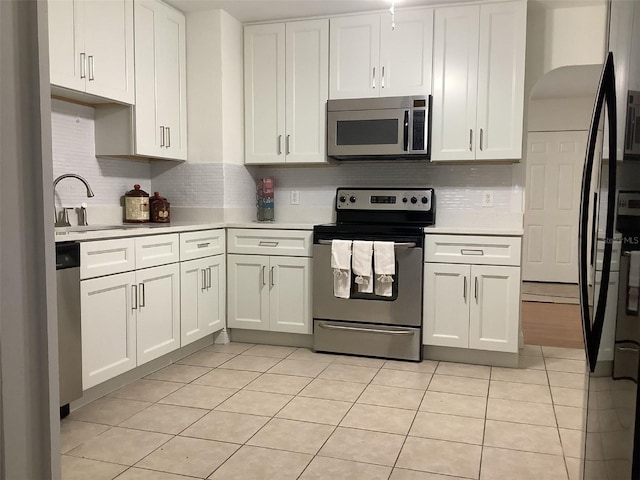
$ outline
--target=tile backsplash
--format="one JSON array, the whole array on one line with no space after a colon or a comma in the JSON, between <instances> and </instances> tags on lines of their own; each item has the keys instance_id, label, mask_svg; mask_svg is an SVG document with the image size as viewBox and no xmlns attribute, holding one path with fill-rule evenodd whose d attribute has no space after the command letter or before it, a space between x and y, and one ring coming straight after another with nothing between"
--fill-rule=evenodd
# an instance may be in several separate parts
<instances>
[{"instance_id":1,"label":"tile backsplash","mask_svg":"<svg viewBox=\"0 0 640 480\"><path fill-rule=\"evenodd\" d=\"M76 173L85 177L94 189L95 197L87 200L84 187L74 180L63 180L57 187L56 205L75 206L86 201L90 207L120 207L121 196L136 183L151 194L157 190L170 201L173 207L198 207L206 209L244 210L253 219L255 206L255 182L260 177L273 176L276 184L276 215L280 212L290 220L308 221L308 211L319 212L322 219L331 219L336 188L344 186L417 187L431 186L436 190L437 224L449 226L487 226L522 228L523 188L516 174L517 166L508 164L454 165L414 161L333 163L320 166L288 167L261 167L222 163L178 163L166 161L137 161L122 159L96 158L94 143L94 108L55 100L52 102L53 168L55 176L65 173ZM493 193L493 207L481 207L481 199L485 190ZM292 190L299 191L299 205L291 205L290 197Z\"/></svg>"}]
</instances>

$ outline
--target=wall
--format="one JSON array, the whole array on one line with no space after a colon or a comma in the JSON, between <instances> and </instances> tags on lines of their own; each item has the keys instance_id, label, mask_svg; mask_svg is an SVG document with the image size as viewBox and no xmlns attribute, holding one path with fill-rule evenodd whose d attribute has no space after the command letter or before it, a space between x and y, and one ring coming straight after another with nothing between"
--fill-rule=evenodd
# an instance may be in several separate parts
<instances>
[{"instance_id":1,"label":"wall","mask_svg":"<svg viewBox=\"0 0 640 480\"><path fill-rule=\"evenodd\" d=\"M94 214L92 217L92 209L113 210L118 217L121 211L121 197L137 183L148 193L151 189L151 170L148 161L135 161L122 159L100 158L95 157L94 108L53 99L51 117L53 160L53 179L64 173L76 173L86 178L95 194L94 198L87 198L85 188L79 181L72 179L64 179L57 185L55 203L58 207L62 206L77 207L84 201L89 205L89 222L97 220ZM70 221L75 222L75 215L70 215Z\"/></svg>"}]
</instances>

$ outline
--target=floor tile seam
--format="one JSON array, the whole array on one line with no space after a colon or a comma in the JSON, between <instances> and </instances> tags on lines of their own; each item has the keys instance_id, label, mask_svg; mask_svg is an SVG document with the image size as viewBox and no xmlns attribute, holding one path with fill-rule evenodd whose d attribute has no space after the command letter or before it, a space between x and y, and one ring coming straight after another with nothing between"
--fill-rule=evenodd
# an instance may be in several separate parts
<instances>
[{"instance_id":1,"label":"floor tile seam","mask_svg":"<svg viewBox=\"0 0 640 480\"><path fill-rule=\"evenodd\" d=\"M172 435L177 436L185 430L190 427L211 412L211 410L198 408L199 410L203 410L207 412L177 433L171 433L163 432L155 430L151 430L138 427L126 426L120 424L116 426L119 428L123 428L131 430L154 433L158 433L168 435ZM183 407L186 408L196 408L194 407ZM163 405L168 405L166 404L160 404ZM175 405L169 405L172 406L177 406ZM122 421L126 422L127 420Z\"/></svg>"},{"instance_id":2,"label":"floor tile seam","mask_svg":"<svg viewBox=\"0 0 640 480\"><path fill-rule=\"evenodd\" d=\"M410 408L397 406L393 406L382 404L368 403L365 401L359 402L361 401L353 402L361 405L376 406L380 407L395 408L403 410L414 411L418 411L420 405L419 405L415 408ZM421 398L424 398L424 394L427 391L423 392L423 397Z\"/></svg>"},{"instance_id":3,"label":"floor tile seam","mask_svg":"<svg viewBox=\"0 0 640 480\"><path fill-rule=\"evenodd\" d=\"M133 465L124 464L110 461L106 461L98 459L87 457L72 455L71 455L67 453L65 454L60 454L61 458L65 456L74 458L78 459L89 460L93 462L103 463L103 464L120 466L121 467L127 467L125 471L131 468L132 466ZM120 475L125 472L124 471L118 474L119 475Z\"/></svg>"},{"instance_id":4,"label":"floor tile seam","mask_svg":"<svg viewBox=\"0 0 640 480\"><path fill-rule=\"evenodd\" d=\"M530 450L526 450L521 448L512 448L508 447L485 444L483 446L483 452L485 448L496 448L504 450L511 451L509 452L515 451L527 453L539 454L544 455L548 455L554 457L559 457L564 458L565 455L563 450L561 453L557 454L550 453Z\"/></svg>"},{"instance_id":5,"label":"floor tile seam","mask_svg":"<svg viewBox=\"0 0 640 480\"><path fill-rule=\"evenodd\" d=\"M567 479L571 479L571 477L569 474L569 467L567 462L567 458L571 458L563 454L563 462L565 467L565 471L567 476Z\"/></svg>"},{"instance_id":6,"label":"floor tile seam","mask_svg":"<svg viewBox=\"0 0 640 480\"><path fill-rule=\"evenodd\" d=\"M489 386L490 388L492 382L504 383L508 383L522 385L528 385L544 387L550 387L549 383L548 382L548 376L547 378L547 384L535 383L518 381L508 380L504 380L492 379L490 382ZM546 371L544 370L537 370L535 371L541 372L545 371L545 377L546 375Z\"/></svg>"},{"instance_id":7,"label":"floor tile seam","mask_svg":"<svg viewBox=\"0 0 640 480\"><path fill-rule=\"evenodd\" d=\"M160 399L162 400L158 402L158 405L166 405L182 407L189 408L197 408L212 411L216 409L216 408L234 395L240 391L241 390L237 390L237 391L227 397L216 404L213 408L209 409L200 407L192 407L182 404L174 403L170 403L167 401L163 402L165 403L160 403L161 401L166 399Z\"/></svg>"},{"instance_id":8,"label":"floor tile seam","mask_svg":"<svg viewBox=\"0 0 640 480\"><path fill-rule=\"evenodd\" d=\"M510 398L492 396L489 393L488 400L501 400L515 402L524 404L539 405L543 404L544 405L553 405L553 400L549 403L529 400L521 400Z\"/></svg>"},{"instance_id":9,"label":"floor tile seam","mask_svg":"<svg viewBox=\"0 0 640 480\"><path fill-rule=\"evenodd\" d=\"M487 389L487 394L485 399L485 403L483 424L482 441L480 447L480 459L478 469L478 474L477 478L480 479L482 475L482 466L484 455L486 436L487 419L490 394L490 389L493 373L493 365L490 370L490 375L489 386Z\"/></svg>"},{"instance_id":10,"label":"floor tile seam","mask_svg":"<svg viewBox=\"0 0 640 480\"><path fill-rule=\"evenodd\" d=\"M428 389L425 391L433 392L450 394L461 395L468 396L466 397L482 398L486 397L486 394L481 395L475 394L464 393L456 391L440 390L432 390Z\"/></svg>"},{"instance_id":11,"label":"floor tile seam","mask_svg":"<svg viewBox=\"0 0 640 480\"><path fill-rule=\"evenodd\" d=\"M132 465L112 480L117 480L125 473L130 470L134 468L143 470L151 472L155 472L164 473L172 475L178 475L199 480L206 479L206 477L196 476L188 474L183 473L177 474L173 472L169 472L164 470L153 469L148 467L143 467Z\"/></svg>"},{"instance_id":12,"label":"floor tile seam","mask_svg":"<svg viewBox=\"0 0 640 480\"><path fill-rule=\"evenodd\" d=\"M535 427L549 428L558 430L559 427L556 425L544 425L530 424L519 422L515 422L507 420L488 419L488 417L486 420L494 422L507 423L515 425L525 425Z\"/></svg>"},{"instance_id":13,"label":"floor tile seam","mask_svg":"<svg viewBox=\"0 0 640 480\"><path fill-rule=\"evenodd\" d=\"M360 463L370 465L387 467L392 469L393 471L393 466L380 463L374 463L370 461L358 460L353 460L340 457L333 456L325 454L320 454L321 449L314 457L329 458L346 461L349 462Z\"/></svg>"},{"instance_id":14,"label":"floor tile seam","mask_svg":"<svg viewBox=\"0 0 640 480\"><path fill-rule=\"evenodd\" d=\"M477 478L460 476L461 475L451 475L443 473L433 472L422 470L416 470L415 468L403 467L393 467L392 472L396 469L407 470L411 471L412 472L433 474L442 476L446 478L450 478L453 480L463 479L468 480L478 480Z\"/></svg>"},{"instance_id":15,"label":"floor tile seam","mask_svg":"<svg viewBox=\"0 0 640 480\"><path fill-rule=\"evenodd\" d=\"M435 374L435 370L431 372L426 371L422 372L423 371L409 370L404 369L389 367L387 367L383 365L380 370L390 370L398 372L404 372L417 373L433 375Z\"/></svg>"}]
</instances>

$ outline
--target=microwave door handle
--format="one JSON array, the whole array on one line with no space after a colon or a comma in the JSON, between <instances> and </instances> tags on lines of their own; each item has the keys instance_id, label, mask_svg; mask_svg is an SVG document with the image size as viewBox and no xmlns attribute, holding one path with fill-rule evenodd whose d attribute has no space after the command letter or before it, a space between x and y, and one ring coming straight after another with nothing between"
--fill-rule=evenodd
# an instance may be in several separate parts
<instances>
[{"instance_id":1,"label":"microwave door handle","mask_svg":"<svg viewBox=\"0 0 640 480\"><path fill-rule=\"evenodd\" d=\"M409 111L405 109L404 116L404 125L403 129L404 133L403 146L404 151L407 152L409 149Z\"/></svg>"}]
</instances>

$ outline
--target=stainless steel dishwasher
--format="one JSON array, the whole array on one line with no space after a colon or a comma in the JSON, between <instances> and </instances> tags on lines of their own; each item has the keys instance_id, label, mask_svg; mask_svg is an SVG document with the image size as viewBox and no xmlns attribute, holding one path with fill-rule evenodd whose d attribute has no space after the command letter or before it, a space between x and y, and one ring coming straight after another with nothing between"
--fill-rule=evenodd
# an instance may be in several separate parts
<instances>
[{"instance_id":1,"label":"stainless steel dishwasher","mask_svg":"<svg viewBox=\"0 0 640 480\"><path fill-rule=\"evenodd\" d=\"M80 282L80 244L76 242L56 243L56 270L57 292L59 366L60 404L60 414L63 418L70 413L69 402L82 397L82 354L81 331Z\"/></svg>"}]
</instances>

